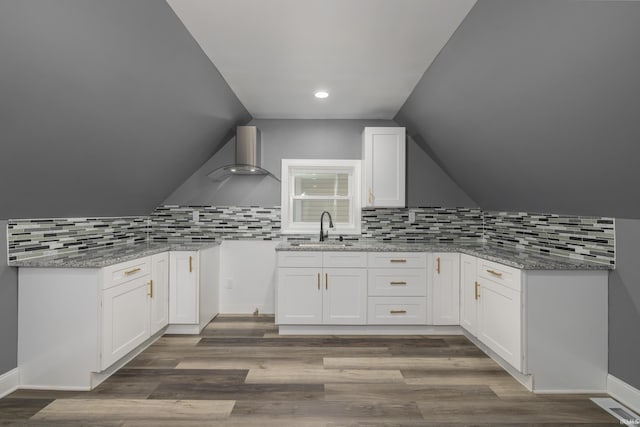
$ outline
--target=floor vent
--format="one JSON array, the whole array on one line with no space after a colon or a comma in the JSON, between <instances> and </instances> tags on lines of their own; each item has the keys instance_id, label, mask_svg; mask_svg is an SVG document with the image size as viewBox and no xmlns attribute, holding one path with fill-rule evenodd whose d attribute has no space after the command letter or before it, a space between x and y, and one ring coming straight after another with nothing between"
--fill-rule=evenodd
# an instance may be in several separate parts
<instances>
[{"instance_id":1,"label":"floor vent","mask_svg":"<svg viewBox=\"0 0 640 427\"><path fill-rule=\"evenodd\" d=\"M621 424L635 426L633 425L640 426L640 416L624 406L615 400L611 398L590 398L593 402L618 419Z\"/></svg>"}]
</instances>

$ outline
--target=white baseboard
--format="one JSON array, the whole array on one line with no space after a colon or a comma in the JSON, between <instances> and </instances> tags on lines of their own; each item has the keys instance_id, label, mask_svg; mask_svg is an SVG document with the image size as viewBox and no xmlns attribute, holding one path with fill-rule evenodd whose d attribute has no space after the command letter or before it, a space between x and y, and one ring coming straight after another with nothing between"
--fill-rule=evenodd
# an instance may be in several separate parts
<instances>
[{"instance_id":1,"label":"white baseboard","mask_svg":"<svg viewBox=\"0 0 640 427\"><path fill-rule=\"evenodd\" d=\"M614 376L609 374L607 378L607 393L611 396L625 405L634 411L640 414L640 391L627 383Z\"/></svg>"},{"instance_id":2,"label":"white baseboard","mask_svg":"<svg viewBox=\"0 0 640 427\"><path fill-rule=\"evenodd\" d=\"M462 329L458 326L434 326L412 325L309 325L278 325L279 335L462 335Z\"/></svg>"},{"instance_id":3,"label":"white baseboard","mask_svg":"<svg viewBox=\"0 0 640 427\"><path fill-rule=\"evenodd\" d=\"M1 375L0 376L0 399L18 389L20 381L19 368L15 368Z\"/></svg>"}]
</instances>

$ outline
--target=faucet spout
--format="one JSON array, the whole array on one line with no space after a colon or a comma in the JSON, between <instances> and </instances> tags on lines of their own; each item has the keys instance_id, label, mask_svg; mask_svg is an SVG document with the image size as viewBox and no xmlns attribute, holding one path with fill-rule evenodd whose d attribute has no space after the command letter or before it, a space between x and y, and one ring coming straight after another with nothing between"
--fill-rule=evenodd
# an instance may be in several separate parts
<instances>
[{"instance_id":1,"label":"faucet spout","mask_svg":"<svg viewBox=\"0 0 640 427\"><path fill-rule=\"evenodd\" d=\"M320 222L320 236L319 241L322 242L327 238L328 238L328 230L325 234L323 223L324 218L325 214L328 215L329 219L329 228L333 228L334 226L331 215L328 211L324 211L321 213Z\"/></svg>"}]
</instances>

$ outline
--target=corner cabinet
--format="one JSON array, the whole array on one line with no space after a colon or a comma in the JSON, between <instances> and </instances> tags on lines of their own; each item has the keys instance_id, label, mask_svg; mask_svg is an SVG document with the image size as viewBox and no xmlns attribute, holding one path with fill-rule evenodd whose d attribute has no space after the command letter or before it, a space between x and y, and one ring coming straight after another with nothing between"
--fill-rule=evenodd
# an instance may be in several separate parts
<instances>
[{"instance_id":1,"label":"corner cabinet","mask_svg":"<svg viewBox=\"0 0 640 427\"><path fill-rule=\"evenodd\" d=\"M278 252L278 275L276 295L276 323L284 325L366 325L367 315L367 290L366 253L356 252L284 252Z\"/></svg>"},{"instance_id":2,"label":"corner cabinet","mask_svg":"<svg viewBox=\"0 0 640 427\"><path fill-rule=\"evenodd\" d=\"M406 167L406 136L404 127L366 127L362 135L363 154L362 171L362 207L405 207Z\"/></svg>"}]
</instances>

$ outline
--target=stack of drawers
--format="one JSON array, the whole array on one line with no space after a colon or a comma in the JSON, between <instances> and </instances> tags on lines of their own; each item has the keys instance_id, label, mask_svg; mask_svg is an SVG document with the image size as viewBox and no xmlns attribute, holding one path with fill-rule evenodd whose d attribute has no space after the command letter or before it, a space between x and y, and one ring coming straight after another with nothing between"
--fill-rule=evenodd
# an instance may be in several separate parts
<instances>
[{"instance_id":1,"label":"stack of drawers","mask_svg":"<svg viewBox=\"0 0 640 427\"><path fill-rule=\"evenodd\" d=\"M375 325L425 325L427 320L427 254L412 252L373 252L368 254L368 324Z\"/></svg>"}]
</instances>

